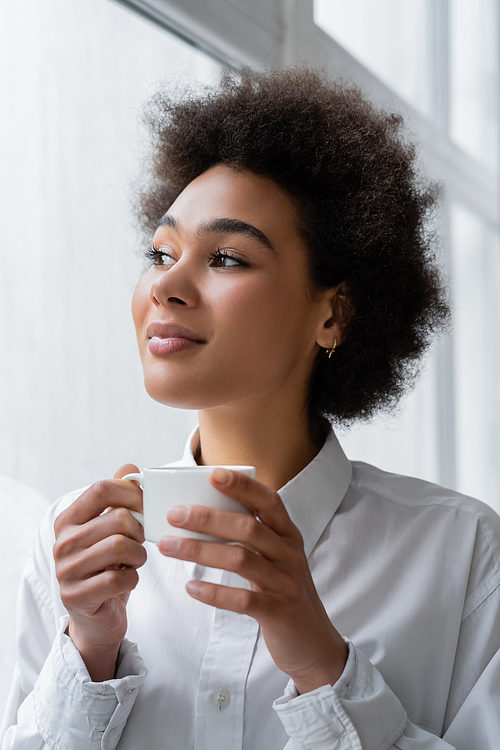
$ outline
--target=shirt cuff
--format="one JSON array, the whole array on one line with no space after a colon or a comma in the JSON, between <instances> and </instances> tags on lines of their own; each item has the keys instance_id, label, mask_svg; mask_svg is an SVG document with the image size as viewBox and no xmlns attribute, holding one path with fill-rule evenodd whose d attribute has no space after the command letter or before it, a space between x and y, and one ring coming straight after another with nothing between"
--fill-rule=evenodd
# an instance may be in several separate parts
<instances>
[{"instance_id":1,"label":"shirt cuff","mask_svg":"<svg viewBox=\"0 0 500 750\"><path fill-rule=\"evenodd\" d=\"M349 645L349 654L344 671L335 685L325 685L303 695L298 694L292 682L288 684L283 697L274 702L273 707L277 713L289 737L301 748L320 750L384 750L391 747L404 731L407 723L406 714L400 702L384 681L380 674L367 658L345 638Z\"/></svg>"},{"instance_id":2,"label":"shirt cuff","mask_svg":"<svg viewBox=\"0 0 500 750\"><path fill-rule=\"evenodd\" d=\"M120 738L142 683L147 675L147 670L135 644L125 639L120 648L116 678L102 682L92 682L81 656L69 637L64 634L68 620L65 616L61 621L61 627L35 686L34 693L35 718L40 735L53 750L65 750L69 747L77 747L81 750L114 750Z\"/></svg>"}]
</instances>

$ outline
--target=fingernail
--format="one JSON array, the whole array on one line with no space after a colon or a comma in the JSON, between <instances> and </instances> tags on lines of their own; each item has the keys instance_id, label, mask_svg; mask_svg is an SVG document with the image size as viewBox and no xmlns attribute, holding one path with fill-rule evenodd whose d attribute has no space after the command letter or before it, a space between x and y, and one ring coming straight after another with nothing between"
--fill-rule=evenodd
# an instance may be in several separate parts
<instances>
[{"instance_id":1,"label":"fingernail","mask_svg":"<svg viewBox=\"0 0 500 750\"><path fill-rule=\"evenodd\" d=\"M195 579L191 579L193 580L189 580L186 584L186 588L188 592L192 595L196 596L196 595L200 594L202 587L201 582Z\"/></svg>"},{"instance_id":2,"label":"fingernail","mask_svg":"<svg viewBox=\"0 0 500 750\"><path fill-rule=\"evenodd\" d=\"M231 472L225 469L218 468L213 471L213 477L218 484L224 485L228 485L231 480Z\"/></svg>"},{"instance_id":3,"label":"fingernail","mask_svg":"<svg viewBox=\"0 0 500 750\"><path fill-rule=\"evenodd\" d=\"M169 522L180 523L184 522L187 518L189 513L189 509L185 505L173 506L168 512L167 515Z\"/></svg>"},{"instance_id":4,"label":"fingernail","mask_svg":"<svg viewBox=\"0 0 500 750\"><path fill-rule=\"evenodd\" d=\"M175 537L165 536L167 537L162 537L159 543L159 547L160 551L165 552L174 552L178 549L180 541L179 537Z\"/></svg>"}]
</instances>

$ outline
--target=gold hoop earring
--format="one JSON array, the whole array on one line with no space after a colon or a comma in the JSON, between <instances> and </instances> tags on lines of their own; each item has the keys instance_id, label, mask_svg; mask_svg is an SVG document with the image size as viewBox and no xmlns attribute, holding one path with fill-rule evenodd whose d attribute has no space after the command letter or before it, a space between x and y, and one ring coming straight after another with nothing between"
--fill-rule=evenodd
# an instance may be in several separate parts
<instances>
[{"instance_id":1,"label":"gold hoop earring","mask_svg":"<svg viewBox=\"0 0 500 750\"><path fill-rule=\"evenodd\" d=\"M336 338L335 337L334 342L332 348L328 349L326 349L326 352L328 355L329 360L334 352L335 352L337 344Z\"/></svg>"}]
</instances>

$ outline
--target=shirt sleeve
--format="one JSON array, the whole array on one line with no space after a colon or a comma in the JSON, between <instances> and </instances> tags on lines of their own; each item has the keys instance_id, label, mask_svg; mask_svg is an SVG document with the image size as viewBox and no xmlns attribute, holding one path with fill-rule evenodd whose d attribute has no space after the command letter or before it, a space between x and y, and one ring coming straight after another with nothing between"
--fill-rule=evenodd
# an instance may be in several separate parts
<instances>
[{"instance_id":1,"label":"shirt sleeve","mask_svg":"<svg viewBox=\"0 0 500 750\"><path fill-rule=\"evenodd\" d=\"M44 748L55 750L65 750L69 747L77 747L82 750L114 750L118 743L140 687L147 673L136 646L127 640L121 642L117 678L100 683L92 682L82 659L69 637L64 634L68 619L62 618L61 627L32 691L25 699L17 711L16 723L6 728L1 750L36 750ZM19 685L14 691L19 694Z\"/></svg>"},{"instance_id":2,"label":"shirt sleeve","mask_svg":"<svg viewBox=\"0 0 500 750\"><path fill-rule=\"evenodd\" d=\"M496 750L500 733L500 631L498 624L500 613L500 587L497 587L463 622L458 646L446 720L441 738L409 721L402 705L376 668L359 649L350 644L349 658L342 676L334 686L327 685L303 695L298 695L293 683L289 683L283 697L274 702L274 707L290 739L284 750L388 750L393 747L399 750Z\"/></svg>"},{"instance_id":3,"label":"shirt sleeve","mask_svg":"<svg viewBox=\"0 0 500 750\"><path fill-rule=\"evenodd\" d=\"M334 685L326 685L299 696L293 683L289 683L283 697L274 702L273 706L292 741L286 745L286 750L378 750L392 747L405 729L408 720L402 705L386 684L380 674L364 655L350 643L348 659L343 674Z\"/></svg>"},{"instance_id":4,"label":"shirt sleeve","mask_svg":"<svg viewBox=\"0 0 500 750\"><path fill-rule=\"evenodd\" d=\"M124 675L104 682L92 682L81 656L68 636L64 634L68 619L62 618L61 630L54 642L51 652L42 669L34 689L33 705L36 723L40 735L51 748L79 747L83 750L113 750L117 745L146 673L143 662L135 645L126 640L121 643L117 675Z\"/></svg>"},{"instance_id":5,"label":"shirt sleeve","mask_svg":"<svg viewBox=\"0 0 500 750\"><path fill-rule=\"evenodd\" d=\"M70 747L85 750L112 750L116 747L147 671L135 645L126 640L121 645L116 678L102 683L92 682L79 653L68 636L64 634L67 622L62 606L51 589L50 561L47 550L52 548L52 520L49 516L43 521L30 559L26 567L18 601L18 659L11 689L0 731L0 750L66 750Z\"/></svg>"},{"instance_id":6,"label":"shirt sleeve","mask_svg":"<svg viewBox=\"0 0 500 750\"><path fill-rule=\"evenodd\" d=\"M347 685L343 675L335 685L326 685L298 697L292 686L288 685L284 697L275 701L274 706L290 738L284 750L388 750L393 747L402 750L459 750L447 742L409 722L406 713L398 699L387 685L378 671L362 653L351 645L347 666L352 672L352 677ZM481 750L486 750L491 746L483 746Z\"/></svg>"}]
</instances>

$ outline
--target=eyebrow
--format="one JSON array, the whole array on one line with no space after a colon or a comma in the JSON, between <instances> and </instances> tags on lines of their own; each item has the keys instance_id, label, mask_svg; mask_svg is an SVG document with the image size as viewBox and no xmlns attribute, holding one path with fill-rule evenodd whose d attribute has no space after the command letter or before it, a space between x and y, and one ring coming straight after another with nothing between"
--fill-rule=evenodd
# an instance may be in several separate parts
<instances>
[{"instance_id":1,"label":"eyebrow","mask_svg":"<svg viewBox=\"0 0 500 750\"><path fill-rule=\"evenodd\" d=\"M212 234L222 234L226 235L233 234L248 237L255 240L272 252L277 254L276 249L270 239L258 228L246 222L240 220L227 218L217 218L204 223L198 227L196 232L199 237L206 237ZM179 225L176 219L170 214L165 214L160 220L157 227L166 226L173 228L177 233L179 230Z\"/></svg>"}]
</instances>

